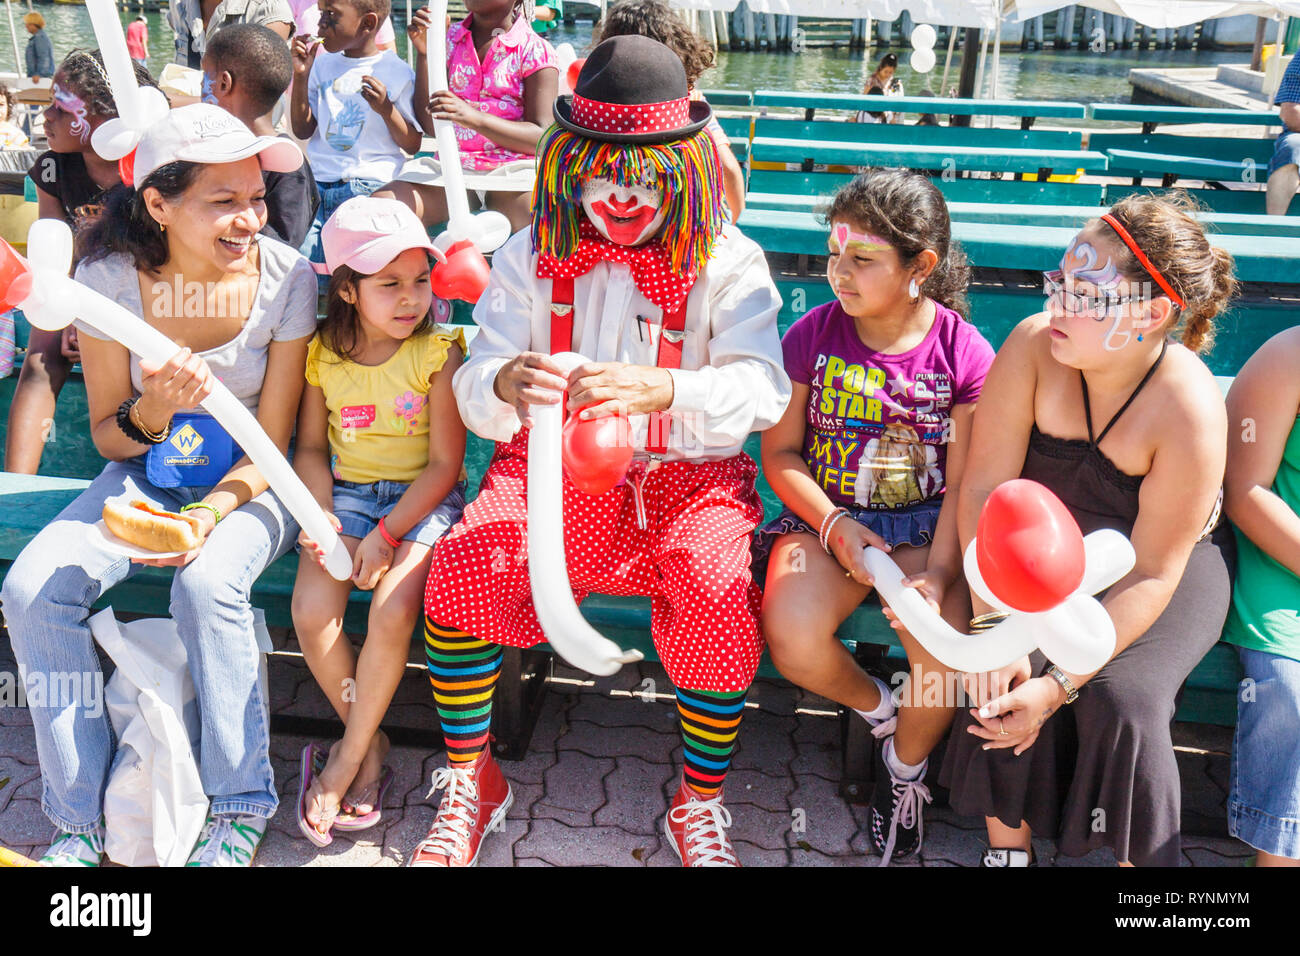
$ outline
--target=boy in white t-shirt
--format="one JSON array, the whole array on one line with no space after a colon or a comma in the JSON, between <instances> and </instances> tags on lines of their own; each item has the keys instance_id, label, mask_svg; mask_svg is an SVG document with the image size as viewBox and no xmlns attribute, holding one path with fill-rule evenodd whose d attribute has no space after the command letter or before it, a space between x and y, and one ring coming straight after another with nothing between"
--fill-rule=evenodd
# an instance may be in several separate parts
<instances>
[{"instance_id":1,"label":"boy in white t-shirt","mask_svg":"<svg viewBox=\"0 0 1300 956\"><path fill-rule=\"evenodd\" d=\"M422 135L413 111L414 71L393 52L379 49L375 38L390 12L390 0L320 0L319 45L313 37L299 36L293 40L294 75L290 111L294 135L308 141L306 152L318 185L321 200L314 222L300 250L315 263L324 262L319 238L320 228L338 206L351 197L367 195L395 177L408 155L418 151Z\"/></svg>"}]
</instances>

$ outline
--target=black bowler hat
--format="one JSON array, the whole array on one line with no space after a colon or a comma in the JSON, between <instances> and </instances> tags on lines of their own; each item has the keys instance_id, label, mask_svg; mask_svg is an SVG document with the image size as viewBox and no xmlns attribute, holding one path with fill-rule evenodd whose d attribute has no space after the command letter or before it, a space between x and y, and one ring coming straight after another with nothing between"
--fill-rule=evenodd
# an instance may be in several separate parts
<instances>
[{"instance_id":1,"label":"black bowler hat","mask_svg":"<svg viewBox=\"0 0 1300 956\"><path fill-rule=\"evenodd\" d=\"M557 123L582 137L601 141L631 143L661 143L683 138L705 127L712 116L711 109L705 101L690 101L685 71L678 56L658 41L639 35L620 35L604 41L589 54L576 82L574 95L558 97L553 108Z\"/></svg>"}]
</instances>

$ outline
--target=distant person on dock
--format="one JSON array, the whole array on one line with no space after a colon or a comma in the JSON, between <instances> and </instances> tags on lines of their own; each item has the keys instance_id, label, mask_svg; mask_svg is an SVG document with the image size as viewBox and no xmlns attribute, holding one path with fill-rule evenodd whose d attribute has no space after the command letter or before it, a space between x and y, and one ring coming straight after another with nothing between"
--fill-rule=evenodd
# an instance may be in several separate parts
<instances>
[{"instance_id":1,"label":"distant person on dock","mask_svg":"<svg viewBox=\"0 0 1300 956\"><path fill-rule=\"evenodd\" d=\"M220 30L210 39L202 61L204 100L220 106L244 122L258 136L277 136L271 115L276 104L292 82L293 64L288 46L271 29L255 24L233 24ZM264 170L266 223L261 232L298 249L307 236L320 201L319 194L309 162L305 160L298 169L287 172Z\"/></svg>"},{"instance_id":2,"label":"distant person on dock","mask_svg":"<svg viewBox=\"0 0 1300 956\"><path fill-rule=\"evenodd\" d=\"M1300 114L1300 56L1293 56L1284 75L1275 98L1275 103L1280 106L1279 115L1285 128L1276 141L1275 150L1268 168L1266 210L1269 215L1285 215L1300 185Z\"/></svg>"},{"instance_id":3,"label":"distant person on dock","mask_svg":"<svg viewBox=\"0 0 1300 956\"><path fill-rule=\"evenodd\" d=\"M236 23L249 23L265 25L287 42L293 33L294 17L287 0L169 0L167 19L175 34L176 63L195 69L201 69L201 58L207 43L221 27Z\"/></svg>"},{"instance_id":4,"label":"distant person on dock","mask_svg":"<svg viewBox=\"0 0 1300 956\"><path fill-rule=\"evenodd\" d=\"M126 41L129 55L135 63L142 67L147 67L148 53L148 28L145 16L141 13L126 29Z\"/></svg>"},{"instance_id":5,"label":"distant person on dock","mask_svg":"<svg viewBox=\"0 0 1300 956\"><path fill-rule=\"evenodd\" d=\"M558 90L559 75L557 55L549 43L532 32L524 0L467 0L468 17L446 30L447 67L449 88L428 96L427 32L440 26L431 23L427 7L415 13L408 34L416 53L416 114L425 132L434 136L434 119L454 123L462 169L483 174L517 164L523 173L533 168L538 141L552 122L552 110ZM415 211L427 227L447 220L448 212L442 181L441 158L420 157L407 163L396 178L377 194L402 200ZM486 206L507 216L513 232L525 227L532 219L532 193L494 190L486 192ZM478 200L470 190L471 205Z\"/></svg>"},{"instance_id":6,"label":"distant person on dock","mask_svg":"<svg viewBox=\"0 0 1300 956\"><path fill-rule=\"evenodd\" d=\"M632 34L646 36L663 43L675 52L682 61L693 100L705 101L696 85L702 74L714 66L714 52L707 42L688 28L675 10L664 0L621 0L608 9L598 36L593 36L593 45L614 36ZM718 151L722 166L728 208L733 222L737 221L743 211L746 184L744 172L730 147L728 137L715 116L711 115L709 124L706 128Z\"/></svg>"},{"instance_id":7,"label":"distant person on dock","mask_svg":"<svg viewBox=\"0 0 1300 956\"><path fill-rule=\"evenodd\" d=\"M324 265L319 231L332 214L346 199L370 194L394 178L407 156L419 150L422 137L414 110L413 99L416 76L408 64L392 52L377 48L377 31L390 12L389 0L321 0L320 39L296 36L292 45L294 68L290 113L293 135L308 141L306 151L322 199L306 239L300 248L315 264Z\"/></svg>"},{"instance_id":8,"label":"distant person on dock","mask_svg":"<svg viewBox=\"0 0 1300 956\"><path fill-rule=\"evenodd\" d=\"M25 15L24 21L27 32L31 35L25 49L26 70L30 80L34 84L47 77L52 77L55 67L51 41L44 30L45 21L42 15L34 11Z\"/></svg>"},{"instance_id":9,"label":"distant person on dock","mask_svg":"<svg viewBox=\"0 0 1300 956\"><path fill-rule=\"evenodd\" d=\"M102 159L91 148L91 134L103 122L118 115L99 51L74 50L66 57L52 77L52 103L44 110L44 129L49 148L36 159L28 174L36 188L39 218L61 219L76 231L83 220L97 213L105 192L121 183L118 162ZM80 359L75 328L71 325L60 333L32 328L24 361L9 411L4 470L24 474L37 474L45 444L51 437L58 396L74 364ZM145 68L135 66L136 80L142 86L156 85Z\"/></svg>"},{"instance_id":10,"label":"distant person on dock","mask_svg":"<svg viewBox=\"0 0 1300 956\"><path fill-rule=\"evenodd\" d=\"M893 53L887 53L881 58L875 71L868 80L863 89L863 95L880 95L894 97L900 97L904 95L903 85L896 75L898 56ZM857 115L857 121L865 123L901 123L902 113L861 111Z\"/></svg>"}]
</instances>

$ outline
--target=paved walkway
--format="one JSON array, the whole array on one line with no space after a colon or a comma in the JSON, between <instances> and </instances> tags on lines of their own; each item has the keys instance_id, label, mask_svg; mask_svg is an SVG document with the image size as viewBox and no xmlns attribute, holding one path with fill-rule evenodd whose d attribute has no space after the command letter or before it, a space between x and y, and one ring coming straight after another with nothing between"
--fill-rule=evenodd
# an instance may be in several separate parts
<instances>
[{"instance_id":1,"label":"paved walkway","mask_svg":"<svg viewBox=\"0 0 1300 956\"><path fill-rule=\"evenodd\" d=\"M681 747L672 697L646 698L647 693L671 694L671 686L659 665L641 664L599 681L565 667L558 668L526 760L503 764L516 798L503 831L484 844L481 866L612 865L674 866L677 857L661 835L662 819L679 773ZM871 866L880 861L868 852L867 807L847 805L838 795L840 730L831 705L779 681L759 681L752 690L738 750L726 784L727 804L735 822L730 832L742 862L749 866ZM430 825L435 807L426 797L432 772L443 763L443 754L396 746L390 758L397 778L385 801L383 821L375 828L318 850L298 834L293 806L298 784L298 759L306 738L275 734L271 749L282 800L257 858L258 866L399 866ZM30 719L25 709L0 706L0 844L32 856L43 852L51 831L39 808L40 780ZM1227 749L1227 732L1179 726L1179 740L1193 749L1179 750L1189 831L1222 832L1228 757L1199 751ZM930 807L921 861L898 865L976 866L984 843L981 821ZM325 717L327 704L300 659L277 658L271 668L272 706L276 712ZM1239 866L1251 856L1248 848L1233 839L1187 833L1182 853L1188 866ZM389 719L397 725L432 726L435 718L427 681L413 671L399 688ZM1056 865L1114 865L1113 855L1101 850L1083 858L1054 860L1051 841L1035 843L1041 862ZM16 672L7 639L0 637L0 672Z\"/></svg>"}]
</instances>

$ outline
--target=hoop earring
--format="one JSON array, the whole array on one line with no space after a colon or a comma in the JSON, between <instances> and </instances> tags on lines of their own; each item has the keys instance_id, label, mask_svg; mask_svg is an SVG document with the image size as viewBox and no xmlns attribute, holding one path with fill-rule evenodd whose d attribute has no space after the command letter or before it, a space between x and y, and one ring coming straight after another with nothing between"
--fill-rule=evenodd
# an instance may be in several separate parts
<instances>
[{"instance_id":1,"label":"hoop earring","mask_svg":"<svg viewBox=\"0 0 1300 956\"><path fill-rule=\"evenodd\" d=\"M908 290L910 296L913 301L919 300L920 290L918 284L914 276L910 281Z\"/></svg>"}]
</instances>

